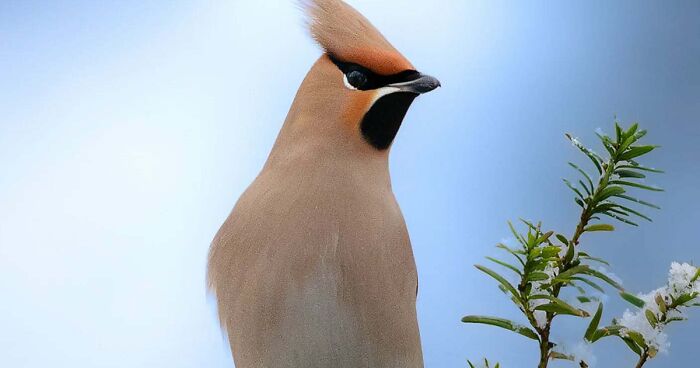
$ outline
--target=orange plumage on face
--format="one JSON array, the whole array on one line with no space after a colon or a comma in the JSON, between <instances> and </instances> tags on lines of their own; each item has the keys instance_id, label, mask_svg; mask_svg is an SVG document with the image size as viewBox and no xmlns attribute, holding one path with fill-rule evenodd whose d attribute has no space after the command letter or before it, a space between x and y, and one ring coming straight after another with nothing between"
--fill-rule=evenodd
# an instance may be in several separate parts
<instances>
[{"instance_id":1,"label":"orange plumage on face","mask_svg":"<svg viewBox=\"0 0 700 368\"><path fill-rule=\"evenodd\" d=\"M407 111L416 96L439 87L439 83L435 78L418 73L410 62L386 40L382 34L361 14L341 0L306 0L306 9L309 16L309 26L312 36L325 49L325 54L308 74L309 80L322 81L312 89L301 87L304 92L301 97L325 95L324 99L333 100L333 106L325 105L323 110L317 111L320 119L328 119L330 111L342 110L342 114L334 116L357 137L362 137L365 143L378 150L383 151L389 148ZM307 99L305 103L315 103Z\"/></svg>"},{"instance_id":2,"label":"orange plumage on face","mask_svg":"<svg viewBox=\"0 0 700 368\"><path fill-rule=\"evenodd\" d=\"M344 109L343 116L343 120L347 128L348 128L353 132L357 132L363 117L375 99L375 91L361 91L361 93L353 93L349 91L346 94L346 99L347 103Z\"/></svg>"},{"instance_id":3,"label":"orange plumage on face","mask_svg":"<svg viewBox=\"0 0 700 368\"><path fill-rule=\"evenodd\" d=\"M357 64L365 66L376 73L382 75L392 75L400 73L407 70L414 70L413 65L400 54L395 51L380 49L374 49L363 51L359 49L349 50L346 60L352 61Z\"/></svg>"}]
</instances>

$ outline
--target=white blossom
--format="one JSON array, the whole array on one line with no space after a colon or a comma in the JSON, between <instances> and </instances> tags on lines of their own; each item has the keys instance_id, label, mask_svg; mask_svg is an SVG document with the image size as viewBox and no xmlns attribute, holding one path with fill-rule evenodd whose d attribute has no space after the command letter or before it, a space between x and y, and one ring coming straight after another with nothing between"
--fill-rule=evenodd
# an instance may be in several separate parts
<instances>
[{"instance_id":1,"label":"white blossom","mask_svg":"<svg viewBox=\"0 0 700 368\"><path fill-rule=\"evenodd\" d=\"M694 291L697 292L700 285L696 280L692 288L688 289L693 278L697 272L697 268L687 263L680 264L674 261L669 272L669 286L672 290L672 291L678 295L685 293Z\"/></svg>"},{"instance_id":2,"label":"white blossom","mask_svg":"<svg viewBox=\"0 0 700 368\"><path fill-rule=\"evenodd\" d=\"M677 262L672 262L669 272L667 285L645 294L639 294L638 297L645 302L645 307L635 312L626 309L618 324L632 331L636 331L642 335L649 346L660 352L667 352L670 345L667 334L664 331L665 324L660 323L653 327L645 315L647 309L650 311L660 320L663 314L656 300L658 295L668 303L673 300L684 294L700 292L700 280L692 280L699 270L695 267L686 263L681 264ZM666 318L683 318L682 308L666 311Z\"/></svg>"},{"instance_id":3,"label":"white blossom","mask_svg":"<svg viewBox=\"0 0 700 368\"><path fill-rule=\"evenodd\" d=\"M647 320L643 310L635 312L633 312L626 310L618 323L628 329L640 333L644 338L646 343L657 351L664 353L668 351L670 344L668 341L668 337L663 331L662 326L652 327Z\"/></svg>"}]
</instances>

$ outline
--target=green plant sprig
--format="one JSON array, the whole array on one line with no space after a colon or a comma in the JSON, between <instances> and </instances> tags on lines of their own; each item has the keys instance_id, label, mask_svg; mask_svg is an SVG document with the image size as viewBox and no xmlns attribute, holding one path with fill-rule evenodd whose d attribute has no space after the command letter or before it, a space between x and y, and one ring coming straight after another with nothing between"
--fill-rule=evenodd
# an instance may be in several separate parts
<instances>
[{"instance_id":1,"label":"green plant sprig","mask_svg":"<svg viewBox=\"0 0 700 368\"><path fill-rule=\"evenodd\" d=\"M488 360L485 357L484 362L484 368L491 368L491 366ZM476 365L469 360L467 360L467 362L470 368L476 368ZM500 364L498 363L494 363L496 364L492 367L495 368L500 368Z\"/></svg>"},{"instance_id":2,"label":"green plant sprig","mask_svg":"<svg viewBox=\"0 0 700 368\"><path fill-rule=\"evenodd\" d=\"M622 294L623 299L643 311L647 322L651 328L661 331L671 323L685 320L682 313L684 308L699 307L698 298L700 298L700 292L696 291L694 285L700 277L700 268L698 268L686 288L680 291L673 289L673 293L655 291L652 303L656 306L648 306L644 300L634 295L625 293ZM612 325L599 329L598 327L603 311L603 305L599 304L598 309L591 321L584 335L584 339L593 344L604 337L615 336L619 338L639 357L636 367L640 368L650 359L654 358L658 353L656 345L649 343L641 333L620 324L614 319Z\"/></svg>"},{"instance_id":3,"label":"green plant sprig","mask_svg":"<svg viewBox=\"0 0 700 368\"><path fill-rule=\"evenodd\" d=\"M645 178L647 173L660 173L660 170L642 166L636 161L642 156L654 150L658 146L636 145L639 140L646 135L646 130L638 130L638 125L634 124L625 131L616 122L614 139L602 134L597 134L610 157L605 159L568 134L566 136L576 147L590 159L598 173L599 177L596 181L584 170L573 162L568 164L582 176L576 186L564 178L565 183L575 194L574 200L581 209L578 223L571 238L553 231L543 231L541 223L536 225L528 221L521 220L527 227L527 233L519 234L511 222L508 226L520 247L511 248L502 243L496 246L507 252L517 260L517 265L487 256L488 260L514 272L519 278L518 284L514 285L498 273L482 265L475 265L478 269L496 280L501 290L506 293L528 321L530 327L503 318L472 315L463 318L461 322L486 324L503 328L537 341L540 349L539 368L545 368L552 359L574 359L555 349L556 344L550 341L550 333L555 316L566 315L584 318L591 316L584 310L573 306L558 297L564 287L572 287L579 291L578 301L584 303L598 300L587 294L587 289L594 289L600 292L605 292L594 280L602 281L624 293L622 286L608 276L591 267L592 262L608 263L578 250L582 235L589 232L614 231L614 226L601 221L601 216L606 216L629 225L639 226L632 220L633 216L649 221L652 219L638 211L618 202L624 200L658 209L656 205L638 199L627 194L629 187L653 191L663 191L659 188L650 186L638 181ZM580 366L588 366L582 360Z\"/></svg>"}]
</instances>

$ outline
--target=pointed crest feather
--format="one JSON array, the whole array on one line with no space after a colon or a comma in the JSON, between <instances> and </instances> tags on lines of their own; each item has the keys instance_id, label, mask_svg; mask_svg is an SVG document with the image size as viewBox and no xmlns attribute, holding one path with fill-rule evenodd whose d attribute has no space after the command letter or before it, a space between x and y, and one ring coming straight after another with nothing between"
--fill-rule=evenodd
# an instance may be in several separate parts
<instances>
[{"instance_id":1,"label":"pointed crest feather","mask_svg":"<svg viewBox=\"0 0 700 368\"><path fill-rule=\"evenodd\" d=\"M384 38L382 34L362 15L352 7L341 0L302 0L301 3L308 16L308 25L312 36L327 53L342 61L355 63L363 66L379 74L388 75L414 69L410 62Z\"/></svg>"}]
</instances>

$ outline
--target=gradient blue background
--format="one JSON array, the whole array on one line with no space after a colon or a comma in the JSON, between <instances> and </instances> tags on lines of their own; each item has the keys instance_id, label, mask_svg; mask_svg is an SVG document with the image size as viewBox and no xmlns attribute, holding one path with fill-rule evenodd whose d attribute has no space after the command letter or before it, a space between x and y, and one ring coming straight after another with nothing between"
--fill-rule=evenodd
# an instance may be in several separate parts
<instances>
[{"instance_id":1,"label":"gradient blue background","mask_svg":"<svg viewBox=\"0 0 700 368\"><path fill-rule=\"evenodd\" d=\"M238 197L261 168L297 88L319 51L306 35L293 1L3 1L0 11L0 367L231 367L227 344L219 330L213 303L205 293L204 270L209 242ZM394 189L408 222L420 275L419 313L426 367L464 367L466 357L499 359L506 368L535 366L535 343L500 329L459 323L464 314L492 314L519 319L518 313L492 281L471 266L499 253L492 245L509 236L505 220L526 217L571 233L578 212L560 178L573 175L565 161L586 162L562 136L569 131L593 146L597 127L610 132L614 115L626 124L636 120L650 130L649 142L664 145L646 161L668 172L649 181L668 189L664 194L643 194L663 206L652 224L584 238L586 249L609 260L630 291L647 291L662 285L671 261L698 261L700 164L700 1L553 1L352 1L420 70L439 76L445 87L416 101L393 148L391 161ZM670 328L671 352L647 364L651 367L695 366L700 313L694 312L690 321ZM631 367L635 358L620 341L612 340L595 345L598 367ZM565 316L554 338L574 343L583 327ZM604 320L620 315L626 306L611 296Z\"/></svg>"}]
</instances>

